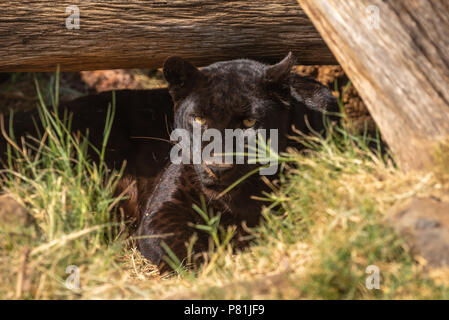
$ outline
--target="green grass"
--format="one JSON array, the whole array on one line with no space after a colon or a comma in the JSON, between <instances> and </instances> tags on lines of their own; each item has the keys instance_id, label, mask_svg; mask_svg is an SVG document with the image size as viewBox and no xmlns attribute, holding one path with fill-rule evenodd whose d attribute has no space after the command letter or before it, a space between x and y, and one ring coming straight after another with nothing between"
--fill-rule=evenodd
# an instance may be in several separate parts
<instances>
[{"instance_id":1,"label":"green grass","mask_svg":"<svg viewBox=\"0 0 449 320\"><path fill-rule=\"evenodd\" d=\"M203 217L204 224L191 227L211 235L213 247L205 264L200 269L186 269L176 257L168 255L168 260L179 272L161 278L153 266L141 256L124 235L122 222L115 220L117 200L112 195L120 173L109 171L103 162L96 164L88 158L88 136L70 135L70 115L66 114L61 122L56 119L58 90L56 82L49 99L51 107L47 106L39 93L40 120L47 130L29 148L32 152L23 151L11 138L9 169L1 171L3 189L25 207L32 218L30 224L0 224L0 298L41 299L77 299L114 298L161 299L165 298L248 299L386 299L449 298L448 273L444 270L428 273L421 258L412 256L406 244L386 223L386 219L394 206L410 197L441 193L447 187L435 176L419 173L404 173L398 170L388 156L377 154L367 147L368 137L356 136L341 128L331 125L329 138L296 136L297 140L309 147L307 152L292 150L278 156L283 168L279 181L271 183L272 193L258 196L266 202L263 224L252 231L253 245L245 251L234 253L229 242L233 230L219 230L219 218L204 205L193 209ZM368 290L365 285L366 267L376 265L380 271L380 290ZM72 265L79 267L80 289L70 289L66 287L67 267ZM105 144L113 121L115 106L112 102L105 131ZM105 145L98 153L103 160Z\"/></svg>"},{"instance_id":2,"label":"green grass","mask_svg":"<svg viewBox=\"0 0 449 320\"><path fill-rule=\"evenodd\" d=\"M28 281L36 274L53 286L67 276L62 266L81 265L93 259L100 261L103 256L105 265L112 263L111 258L123 241L120 235L119 222L113 222L116 200L111 196L121 173L108 171L104 163L104 151L114 118L115 102L110 106L106 123L103 148L98 151L100 160L97 165L88 158L88 136L79 135L75 136L70 133L71 115L65 114L60 119L56 115L58 111L58 85L53 89L57 92L51 96L52 107L48 108L42 97L37 80L36 84L39 100L39 120L46 132L41 132L39 137L31 138L24 149L19 146L12 135L9 140L8 153L9 170L2 170L2 178L3 189L26 207L32 217L31 223L20 230L20 234L11 233L5 225L1 230L1 250L5 265L2 264L2 279L7 282L14 281L17 270L8 266L8 262L13 262L18 253L27 255L30 264L28 268ZM7 283L1 286L0 295L4 297L11 297L10 289L15 286L11 283ZM28 293L23 295L15 294L24 298L31 297ZM12 114L9 120L10 129L13 118ZM39 282L42 287L45 282Z\"/></svg>"}]
</instances>

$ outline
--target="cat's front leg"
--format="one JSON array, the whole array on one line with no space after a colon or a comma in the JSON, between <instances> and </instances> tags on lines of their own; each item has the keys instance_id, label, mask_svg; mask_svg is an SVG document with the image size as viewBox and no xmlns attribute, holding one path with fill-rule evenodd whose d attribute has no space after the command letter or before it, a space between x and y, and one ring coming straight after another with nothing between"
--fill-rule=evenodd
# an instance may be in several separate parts
<instances>
[{"instance_id":1,"label":"cat's front leg","mask_svg":"<svg viewBox=\"0 0 449 320\"><path fill-rule=\"evenodd\" d=\"M189 260L193 262L193 257L189 259L188 255L197 252L205 251L207 248L207 238L201 233L197 233L193 225L198 223L193 214L193 209L187 204L177 205L172 202L165 202L163 205L150 212L145 213L138 230L138 249L145 257L158 267L161 272L169 271L173 269L173 265L168 264L167 259L174 260L169 256L174 254L179 261L185 266ZM192 252L188 252L188 244L196 238L192 248ZM192 239L196 232L197 236Z\"/></svg>"}]
</instances>

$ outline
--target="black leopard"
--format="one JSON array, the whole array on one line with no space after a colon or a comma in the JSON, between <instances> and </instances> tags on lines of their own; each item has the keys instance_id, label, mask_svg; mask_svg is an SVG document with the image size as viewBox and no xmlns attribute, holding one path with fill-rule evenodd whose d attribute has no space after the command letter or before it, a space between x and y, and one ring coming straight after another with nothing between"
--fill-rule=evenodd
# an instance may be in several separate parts
<instances>
[{"instance_id":1,"label":"black leopard","mask_svg":"<svg viewBox=\"0 0 449 320\"><path fill-rule=\"evenodd\" d=\"M172 57L166 60L163 70L174 105L174 128L182 128L191 133L196 121L204 129L216 129L224 135L226 129L278 129L278 147L281 152L290 144L288 138L292 125L306 134L310 130L320 131L324 128L323 115L337 111L337 102L328 89L318 83L295 75L291 71L294 57L290 54L277 65L266 65L252 60L237 60L216 63L204 68L199 69L180 57ZM221 213L221 227L236 226L237 230L234 240L235 248L247 246L247 229L255 226L260 222L262 201L254 200L250 195L261 195L263 191L269 191L267 186L256 173L222 196L221 192L240 177L251 171L254 165L249 163L224 165L204 162L197 164L168 164L160 175L151 194L143 208L137 234L139 236L138 247L142 254L165 270L164 257L166 249L164 242L180 260L185 259L187 254L187 245L193 234L197 232L197 239L194 245L194 252L202 252L208 249L208 234L196 231L193 226L204 223L203 219L192 207L202 196L206 199L207 207L216 213Z\"/></svg>"},{"instance_id":2,"label":"black leopard","mask_svg":"<svg viewBox=\"0 0 449 320\"><path fill-rule=\"evenodd\" d=\"M293 59L291 54L276 65L268 65L246 59L221 62L199 69L180 57L170 57L164 63L163 72L168 84L168 89L147 90L124 90L115 92L117 109L106 152L106 161L109 168L119 169L126 160L126 168L115 192L116 196L125 194L126 198L120 205L129 227L129 233L137 238L137 245L142 254L163 271L171 269L163 259L166 254L163 243L182 261L187 257L186 245L195 233L197 237L192 250L199 254L209 249L209 235L193 226L205 223L192 206L199 205L202 196L209 209L220 215L220 227L234 226L237 230L234 239L234 248L242 248L248 245L247 230L260 222L262 202L250 197L269 190L258 174L253 175L225 194L221 194L228 186L257 166L249 163L224 165L215 163L181 164L171 163L169 155L174 143L170 141L170 132L174 129L184 129L191 133L193 123L199 123L202 129L215 129L222 133L227 129L277 129L279 153L283 151L290 145L301 148L286 137L292 133L292 126L306 134L312 130L318 132L324 130L324 119L338 110L337 102L329 90L319 83L292 73ZM95 147L101 146L107 109L112 99L112 92L105 92L100 94L79 98L59 107L73 113L72 132L89 130L89 137ZM15 136L36 135L36 129L32 117L38 118L37 111L15 114L14 129ZM0 153L4 160L6 141L0 137Z\"/></svg>"}]
</instances>

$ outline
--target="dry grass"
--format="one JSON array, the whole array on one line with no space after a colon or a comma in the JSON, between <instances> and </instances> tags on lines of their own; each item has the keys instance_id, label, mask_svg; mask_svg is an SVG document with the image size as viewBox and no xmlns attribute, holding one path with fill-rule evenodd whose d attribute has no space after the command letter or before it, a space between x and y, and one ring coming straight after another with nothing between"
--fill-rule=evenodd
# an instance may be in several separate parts
<instances>
[{"instance_id":1,"label":"dry grass","mask_svg":"<svg viewBox=\"0 0 449 320\"><path fill-rule=\"evenodd\" d=\"M30 223L12 223L0 225L0 297L4 299L295 299L305 298L322 299L449 298L448 272L444 269L427 273L423 260L410 254L406 245L384 221L395 205L415 196L441 195L447 189L435 174L401 173L387 157L372 153L365 138L352 136L343 130L335 128L329 139L297 137L312 150L304 154L291 149L283 158L283 172L272 194L266 195L267 207L263 212L265 219L261 226L253 230L254 241L251 247L243 252L233 253L229 245L213 253L210 262L198 269L161 277L152 265L146 261L124 236L113 232L110 217L114 212L112 193L118 175L92 163L87 159L83 139L71 139L63 129L66 124L53 122L47 112L48 132L39 157L31 161L27 154L18 152L14 157L16 165L3 172L3 188L27 209L32 218ZM365 287L366 269L370 265L378 265L381 275L380 290L369 290ZM68 289L66 268L72 264L79 268L80 289Z\"/></svg>"}]
</instances>

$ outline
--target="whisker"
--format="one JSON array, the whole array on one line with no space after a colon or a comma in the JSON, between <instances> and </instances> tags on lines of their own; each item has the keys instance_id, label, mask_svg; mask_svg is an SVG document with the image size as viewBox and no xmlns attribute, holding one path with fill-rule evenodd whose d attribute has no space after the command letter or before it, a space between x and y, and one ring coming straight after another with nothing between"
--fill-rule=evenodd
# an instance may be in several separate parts
<instances>
[{"instance_id":1,"label":"whisker","mask_svg":"<svg viewBox=\"0 0 449 320\"><path fill-rule=\"evenodd\" d=\"M154 137L135 136L134 136L130 137L133 139L139 139L156 140L166 142L172 144L177 144L174 142L166 139Z\"/></svg>"}]
</instances>

